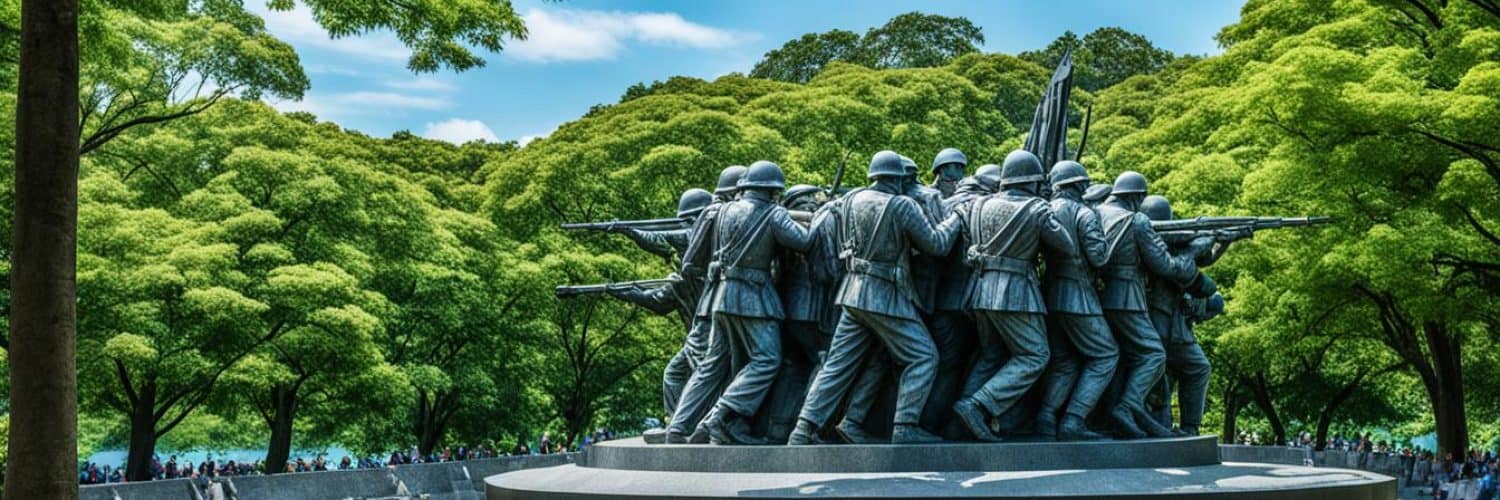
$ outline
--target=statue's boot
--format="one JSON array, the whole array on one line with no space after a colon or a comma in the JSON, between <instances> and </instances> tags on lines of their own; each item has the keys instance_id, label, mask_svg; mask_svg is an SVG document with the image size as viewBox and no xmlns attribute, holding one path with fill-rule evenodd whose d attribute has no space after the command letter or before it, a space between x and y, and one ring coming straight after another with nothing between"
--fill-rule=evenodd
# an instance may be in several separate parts
<instances>
[{"instance_id":1,"label":"statue's boot","mask_svg":"<svg viewBox=\"0 0 1500 500\"><path fill-rule=\"evenodd\" d=\"M1057 436L1058 440L1071 441L1100 440L1106 439L1105 435L1089 430L1085 424L1084 419L1071 415L1065 415L1057 431Z\"/></svg>"},{"instance_id":2,"label":"statue's boot","mask_svg":"<svg viewBox=\"0 0 1500 500\"><path fill-rule=\"evenodd\" d=\"M919 426L915 424L896 424L893 429L891 443L896 444L927 443L931 443L942 442L942 438L923 429Z\"/></svg>"},{"instance_id":3,"label":"statue's boot","mask_svg":"<svg viewBox=\"0 0 1500 500\"><path fill-rule=\"evenodd\" d=\"M648 444L662 444L666 442L667 436L669 434L665 429L659 428L645 430L642 434L643 441Z\"/></svg>"},{"instance_id":4,"label":"statue's boot","mask_svg":"<svg viewBox=\"0 0 1500 500\"><path fill-rule=\"evenodd\" d=\"M669 431L665 439L665 444L685 444L689 443L689 437L679 433Z\"/></svg>"},{"instance_id":5,"label":"statue's boot","mask_svg":"<svg viewBox=\"0 0 1500 500\"><path fill-rule=\"evenodd\" d=\"M1135 421L1140 425L1140 429L1151 437L1156 438L1173 437L1174 435L1170 428L1162 425L1154 418L1150 415L1145 413L1137 413Z\"/></svg>"},{"instance_id":6,"label":"statue's boot","mask_svg":"<svg viewBox=\"0 0 1500 500\"><path fill-rule=\"evenodd\" d=\"M867 432L861 424L845 419L835 429L840 437L850 444L874 444L887 442L887 440L881 439Z\"/></svg>"},{"instance_id":7,"label":"statue's boot","mask_svg":"<svg viewBox=\"0 0 1500 500\"><path fill-rule=\"evenodd\" d=\"M997 442L1002 440L989 430L984 413L972 399L966 398L954 404L954 412L963 424L978 441L987 442Z\"/></svg>"},{"instance_id":8,"label":"statue's boot","mask_svg":"<svg viewBox=\"0 0 1500 500\"><path fill-rule=\"evenodd\" d=\"M743 418L738 417L734 412L722 409L714 413L713 418L706 419L703 426L707 430L712 444L718 445L741 444L764 444L764 440L750 435L750 428Z\"/></svg>"},{"instance_id":9,"label":"statue's boot","mask_svg":"<svg viewBox=\"0 0 1500 500\"><path fill-rule=\"evenodd\" d=\"M1128 409L1121 407L1111 412L1110 417L1116 427L1116 431L1121 437L1129 439L1147 438L1147 434L1136 425L1135 420Z\"/></svg>"},{"instance_id":10,"label":"statue's boot","mask_svg":"<svg viewBox=\"0 0 1500 500\"><path fill-rule=\"evenodd\" d=\"M696 427L694 431L687 439L687 444L709 444L711 439L709 431L701 422L700 425Z\"/></svg>"},{"instance_id":11,"label":"statue's boot","mask_svg":"<svg viewBox=\"0 0 1500 500\"><path fill-rule=\"evenodd\" d=\"M1056 414L1044 410L1036 415L1034 422L1034 430L1037 435L1047 440L1055 440L1058 436L1058 423Z\"/></svg>"},{"instance_id":12,"label":"statue's boot","mask_svg":"<svg viewBox=\"0 0 1500 500\"><path fill-rule=\"evenodd\" d=\"M1175 431L1173 432L1179 436L1186 437L1199 436L1199 430L1197 426L1184 426L1173 430Z\"/></svg>"},{"instance_id":13,"label":"statue's boot","mask_svg":"<svg viewBox=\"0 0 1500 500\"><path fill-rule=\"evenodd\" d=\"M797 424L790 436L787 445L809 445L814 444L817 433L817 428L812 422L803 419L799 419Z\"/></svg>"}]
</instances>

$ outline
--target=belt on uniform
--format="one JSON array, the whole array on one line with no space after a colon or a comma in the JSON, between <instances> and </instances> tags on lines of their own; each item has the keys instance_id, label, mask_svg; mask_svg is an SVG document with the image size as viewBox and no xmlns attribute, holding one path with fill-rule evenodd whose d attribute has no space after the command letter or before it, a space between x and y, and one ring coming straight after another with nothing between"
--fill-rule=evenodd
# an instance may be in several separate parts
<instances>
[{"instance_id":1,"label":"belt on uniform","mask_svg":"<svg viewBox=\"0 0 1500 500\"><path fill-rule=\"evenodd\" d=\"M974 255L971 259L971 265L982 271L997 271L1030 276L1035 275L1035 265L1028 260L1002 256Z\"/></svg>"},{"instance_id":2,"label":"belt on uniform","mask_svg":"<svg viewBox=\"0 0 1500 500\"><path fill-rule=\"evenodd\" d=\"M887 263L872 261L856 257L850 257L848 272L862 274L896 283L903 283L907 277L907 272L903 266Z\"/></svg>"},{"instance_id":3,"label":"belt on uniform","mask_svg":"<svg viewBox=\"0 0 1500 500\"><path fill-rule=\"evenodd\" d=\"M722 275L724 279L730 279L744 281L757 285L764 285L771 282L771 276L769 272L765 270L752 268L732 266L728 266L721 269Z\"/></svg>"},{"instance_id":4,"label":"belt on uniform","mask_svg":"<svg viewBox=\"0 0 1500 500\"><path fill-rule=\"evenodd\" d=\"M1123 280L1133 280L1139 278L1138 268L1133 265L1114 265L1101 268L1101 274L1107 278Z\"/></svg>"},{"instance_id":5,"label":"belt on uniform","mask_svg":"<svg viewBox=\"0 0 1500 500\"><path fill-rule=\"evenodd\" d=\"M1054 261L1049 262L1046 272L1046 276L1051 280L1057 280L1064 279L1087 282L1091 282L1093 279L1092 275L1088 272L1087 268L1080 259L1078 262Z\"/></svg>"}]
</instances>

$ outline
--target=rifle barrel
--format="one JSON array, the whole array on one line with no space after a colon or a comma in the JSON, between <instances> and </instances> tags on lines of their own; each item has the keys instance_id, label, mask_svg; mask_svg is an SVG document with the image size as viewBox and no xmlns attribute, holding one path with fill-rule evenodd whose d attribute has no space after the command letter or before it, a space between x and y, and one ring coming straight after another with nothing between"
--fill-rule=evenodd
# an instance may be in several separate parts
<instances>
[{"instance_id":1,"label":"rifle barrel","mask_svg":"<svg viewBox=\"0 0 1500 500\"><path fill-rule=\"evenodd\" d=\"M607 230L612 227L621 228L630 228L646 230L660 230L687 227L688 223L684 218L668 218L598 222L564 223L560 226L564 229L585 230Z\"/></svg>"}]
</instances>

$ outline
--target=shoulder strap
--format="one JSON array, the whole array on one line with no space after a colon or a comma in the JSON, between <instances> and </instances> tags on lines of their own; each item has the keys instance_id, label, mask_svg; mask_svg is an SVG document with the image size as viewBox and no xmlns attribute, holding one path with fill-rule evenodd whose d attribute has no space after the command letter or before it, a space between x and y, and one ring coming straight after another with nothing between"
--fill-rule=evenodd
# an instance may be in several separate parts
<instances>
[{"instance_id":1,"label":"shoulder strap","mask_svg":"<svg viewBox=\"0 0 1500 500\"><path fill-rule=\"evenodd\" d=\"M1040 198L1029 198L993 235L982 245L976 247L980 252L986 254L993 254L997 249L1009 247L1019 232L1012 231L1017 224L1021 224L1031 211L1035 204L1041 202ZM973 212L977 214L982 211L983 202ZM971 215L975 220L976 224L979 222L978 215ZM976 237L979 234L978 228L983 227L976 225ZM999 238L1009 235L1002 243Z\"/></svg>"},{"instance_id":2,"label":"shoulder strap","mask_svg":"<svg viewBox=\"0 0 1500 500\"><path fill-rule=\"evenodd\" d=\"M1105 262L1112 260L1115 253L1119 246L1123 242L1125 235L1129 233L1129 227L1132 223L1134 218L1134 214L1129 214L1109 221L1105 225L1104 230L1108 243Z\"/></svg>"},{"instance_id":3,"label":"shoulder strap","mask_svg":"<svg viewBox=\"0 0 1500 500\"><path fill-rule=\"evenodd\" d=\"M767 225L769 219L769 215L777 206L768 204L752 221L747 231L743 231L737 234L737 238L731 242L738 248L738 252L730 262L721 262L722 265L737 265L748 251L749 243L753 242L764 230ZM722 251L728 246L721 246L717 250Z\"/></svg>"}]
</instances>

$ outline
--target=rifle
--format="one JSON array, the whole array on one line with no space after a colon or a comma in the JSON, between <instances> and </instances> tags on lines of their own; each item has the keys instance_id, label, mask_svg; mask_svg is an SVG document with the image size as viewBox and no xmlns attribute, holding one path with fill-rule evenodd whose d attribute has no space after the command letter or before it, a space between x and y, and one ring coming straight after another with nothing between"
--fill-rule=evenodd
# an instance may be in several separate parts
<instances>
[{"instance_id":1,"label":"rifle","mask_svg":"<svg viewBox=\"0 0 1500 500\"><path fill-rule=\"evenodd\" d=\"M1252 231L1256 230L1317 225L1332 222L1332 217L1301 217L1295 218L1273 217L1220 217L1208 216L1188 219L1181 219L1161 221L1152 221L1152 228L1158 232L1173 231L1195 231L1240 228L1247 228Z\"/></svg>"},{"instance_id":2,"label":"rifle","mask_svg":"<svg viewBox=\"0 0 1500 500\"><path fill-rule=\"evenodd\" d=\"M845 172L848 156L854 152L852 151L847 151L843 156L834 176L831 186L828 191L828 195L831 197L835 197L841 194L839 191L841 187L842 182Z\"/></svg>"},{"instance_id":3,"label":"rifle","mask_svg":"<svg viewBox=\"0 0 1500 500\"><path fill-rule=\"evenodd\" d=\"M564 223L560 226L564 229L581 230L596 230L607 231L617 229L630 228L642 230L662 230L679 229L689 227L689 222L684 219L674 217L670 218L598 222L570 223Z\"/></svg>"},{"instance_id":4,"label":"rifle","mask_svg":"<svg viewBox=\"0 0 1500 500\"><path fill-rule=\"evenodd\" d=\"M1081 162L1083 152L1086 145L1091 122L1092 108L1092 101L1088 106L1086 112L1085 121L1081 132L1082 136L1075 157L1074 161Z\"/></svg>"},{"instance_id":5,"label":"rifle","mask_svg":"<svg viewBox=\"0 0 1500 500\"><path fill-rule=\"evenodd\" d=\"M636 288L647 288L671 284L678 280L670 278L652 279L602 284L562 286L557 286L555 290L556 297L565 298L582 295L607 293L609 291Z\"/></svg>"}]
</instances>

